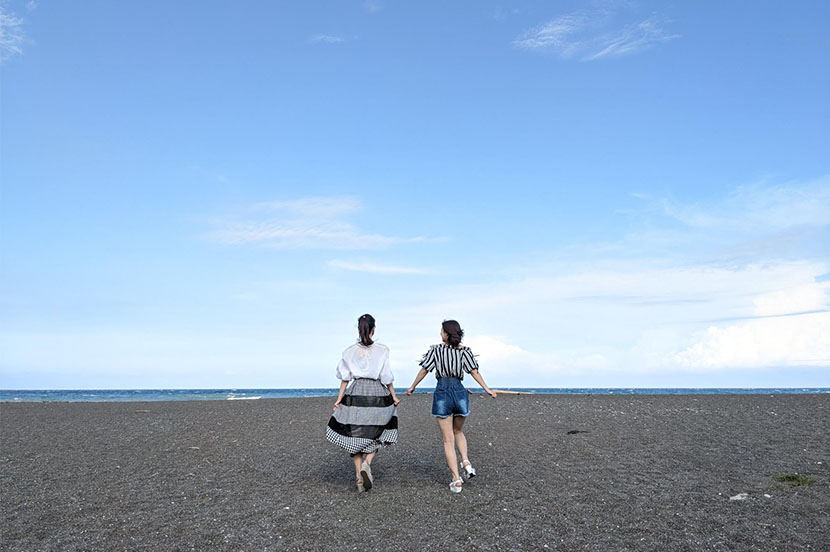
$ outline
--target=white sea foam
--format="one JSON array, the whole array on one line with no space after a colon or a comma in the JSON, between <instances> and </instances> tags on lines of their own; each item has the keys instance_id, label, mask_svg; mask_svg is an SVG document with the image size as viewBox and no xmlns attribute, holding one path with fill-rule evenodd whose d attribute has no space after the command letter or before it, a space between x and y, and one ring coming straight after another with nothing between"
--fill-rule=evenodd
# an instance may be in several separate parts
<instances>
[{"instance_id":1,"label":"white sea foam","mask_svg":"<svg viewBox=\"0 0 830 552\"><path fill-rule=\"evenodd\" d=\"M226 398L228 399L226 400L255 400L263 398L259 396L247 397L240 397L230 396Z\"/></svg>"}]
</instances>

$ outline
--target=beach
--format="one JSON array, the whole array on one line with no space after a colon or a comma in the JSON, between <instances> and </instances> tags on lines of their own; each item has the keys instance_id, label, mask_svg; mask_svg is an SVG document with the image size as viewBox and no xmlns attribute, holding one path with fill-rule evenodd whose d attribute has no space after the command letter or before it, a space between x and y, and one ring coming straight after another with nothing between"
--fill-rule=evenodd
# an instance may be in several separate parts
<instances>
[{"instance_id":1,"label":"beach","mask_svg":"<svg viewBox=\"0 0 830 552\"><path fill-rule=\"evenodd\" d=\"M479 476L465 483L462 494L452 494L437 425L430 415L431 395L401 396L399 444L381 451L373 464L375 488L358 495L349 455L326 442L324 435L333 397L226 401L87 403L4 403L0 405L0 537L3 551L139 550L387 550L794 551L830 549L830 395L500 395L497 399L475 394L465 431ZM809 486L778 482L774 475L794 472L815 480Z\"/></svg>"}]
</instances>

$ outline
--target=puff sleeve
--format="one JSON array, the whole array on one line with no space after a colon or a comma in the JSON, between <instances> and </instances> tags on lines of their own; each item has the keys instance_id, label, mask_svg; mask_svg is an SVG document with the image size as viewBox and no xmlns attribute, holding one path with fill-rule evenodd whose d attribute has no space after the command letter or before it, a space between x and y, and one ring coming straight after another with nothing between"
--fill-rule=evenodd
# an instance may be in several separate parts
<instances>
[{"instance_id":1,"label":"puff sleeve","mask_svg":"<svg viewBox=\"0 0 830 552\"><path fill-rule=\"evenodd\" d=\"M461 360L461 364L462 368L466 373L470 373L474 370L478 370L479 366L471 349L465 347L462 351Z\"/></svg>"},{"instance_id":2,"label":"puff sleeve","mask_svg":"<svg viewBox=\"0 0 830 552\"><path fill-rule=\"evenodd\" d=\"M390 354L388 349L384 349L384 356L380 373L378 378L383 385L388 385L393 383L394 379L393 374L391 370L390 359Z\"/></svg>"},{"instance_id":3,"label":"puff sleeve","mask_svg":"<svg viewBox=\"0 0 830 552\"><path fill-rule=\"evenodd\" d=\"M428 372L430 372L436 368L438 359L437 353L435 344L428 349L428 350L423 356L419 364L422 368Z\"/></svg>"},{"instance_id":4,"label":"puff sleeve","mask_svg":"<svg viewBox=\"0 0 830 552\"><path fill-rule=\"evenodd\" d=\"M353 377L344 356L340 360L337 366L336 373L337 378L343 381L349 381L353 379Z\"/></svg>"}]
</instances>

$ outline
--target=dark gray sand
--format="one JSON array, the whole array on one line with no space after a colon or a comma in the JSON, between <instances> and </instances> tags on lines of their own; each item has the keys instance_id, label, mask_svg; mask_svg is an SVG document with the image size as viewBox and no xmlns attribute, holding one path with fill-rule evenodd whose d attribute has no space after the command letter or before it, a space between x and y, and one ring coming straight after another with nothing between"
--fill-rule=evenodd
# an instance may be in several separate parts
<instances>
[{"instance_id":1,"label":"dark gray sand","mask_svg":"<svg viewBox=\"0 0 830 552\"><path fill-rule=\"evenodd\" d=\"M375 489L362 495L355 491L350 457L323 440L332 398L166 403L38 403L0 405L0 480L2 495L0 535L3 550L498 550L701 551L830 550L830 395L577 396L573 395L474 397L466 432L478 477L466 483L460 496L451 493L438 430L430 414L430 395L404 397L400 410L400 444L380 452L374 464ZM774 482L773 474L793 471L815 478L814 485L796 487ZM745 500L729 499L746 492Z\"/></svg>"}]
</instances>

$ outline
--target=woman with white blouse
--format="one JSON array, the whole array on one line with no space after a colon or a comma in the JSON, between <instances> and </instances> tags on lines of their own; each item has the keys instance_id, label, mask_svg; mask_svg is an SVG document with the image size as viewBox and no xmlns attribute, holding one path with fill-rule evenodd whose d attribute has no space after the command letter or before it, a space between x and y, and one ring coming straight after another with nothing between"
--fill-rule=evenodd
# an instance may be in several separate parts
<instances>
[{"instance_id":1,"label":"woman with white blouse","mask_svg":"<svg viewBox=\"0 0 830 552\"><path fill-rule=\"evenodd\" d=\"M469 374L490 397L496 398L496 393L489 389L479 372L479 367L472 351L469 347L462 347L461 343L464 333L457 321L447 320L442 323L441 335L443 344L431 346L420 362L421 368L407 394L411 395L428 372L435 371L437 382L433 398L432 415L436 418L442 434L445 457L453 477L449 487L452 492L461 493L463 481L459 475L459 467L463 469L467 477L474 477L476 472L468 458L467 447L467 440L462 430L465 421L470 412L468 392L462 382L465 373ZM457 462L456 447L461 456L462 460L460 466Z\"/></svg>"},{"instance_id":2,"label":"woman with white blouse","mask_svg":"<svg viewBox=\"0 0 830 552\"><path fill-rule=\"evenodd\" d=\"M375 320L370 314L364 314L358 320L359 341L345 350L337 367L336 376L341 380L339 394L334 406L334 415L330 418L326 431L327 440L345 449L353 458L359 492L371 489L373 485L371 463L376 453L381 447L396 443L398 423L396 406L400 403L395 394L389 358L389 349L384 345L374 342Z\"/></svg>"}]
</instances>

